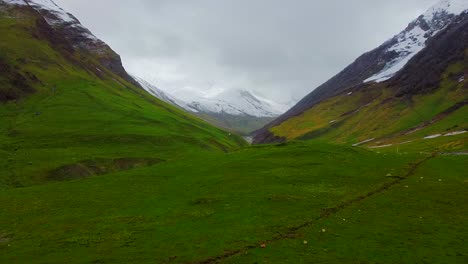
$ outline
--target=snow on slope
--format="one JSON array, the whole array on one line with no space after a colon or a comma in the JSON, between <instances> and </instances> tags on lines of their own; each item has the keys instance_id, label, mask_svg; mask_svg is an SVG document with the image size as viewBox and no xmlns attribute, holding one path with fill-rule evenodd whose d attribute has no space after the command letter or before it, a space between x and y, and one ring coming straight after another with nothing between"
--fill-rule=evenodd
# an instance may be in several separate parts
<instances>
[{"instance_id":1,"label":"snow on slope","mask_svg":"<svg viewBox=\"0 0 468 264\"><path fill-rule=\"evenodd\" d=\"M245 90L229 90L210 96L199 96L186 101L181 100L172 95L167 92L160 89L141 78L133 76L140 84L144 89L154 96L166 102L177 106L187 111L197 113L207 113L226 114L238 116L269 117L276 117L288 110L291 105L286 105L277 103L257 95Z\"/></svg>"},{"instance_id":2,"label":"snow on slope","mask_svg":"<svg viewBox=\"0 0 468 264\"><path fill-rule=\"evenodd\" d=\"M192 108L185 103L184 101L176 99L175 97L167 93L153 85L143 79L133 75L132 77L148 92L159 99L168 103L182 108L185 110L192 112L198 112L197 109Z\"/></svg>"},{"instance_id":3,"label":"snow on slope","mask_svg":"<svg viewBox=\"0 0 468 264\"><path fill-rule=\"evenodd\" d=\"M60 22L75 22L76 18L62 9L51 0L3 0L3 2L16 5L28 5L28 4L33 7L37 10L47 10L54 14L55 15L57 19L54 21L47 21L52 24Z\"/></svg>"},{"instance_id":4,"label":"snow on slope","mask_svg":"<svg viewBox=\"0 0 468 264\"><path fill-rule=\"evenodd\" d=\"M468 0L442 0L432 7L425 13L413 22L402 32L387 42L395 43L385 51L388 53L396 53L397 56L386 64L383 70L367 79L363 82L368 82L372 81L379 82L385 81L391 78L400 70L417 54L424 48L428 39L435 35L453 21L454 17L468 10Z\"/></svg>"},{"instance_id":5,"label":"snow on slope","mask_svg":"<svg viewBox=\"0 0 468 264\"><path fill-rule=\"evenodd\" d=\"M64 26L68 27L73 28L77 31L79 31L81 36L85 38L90 42L100 43L101 41L96 37L86 28L82 26L78 19L57 5L54 1L50 0L0 0L1 1L13 5L29 5L37 11L42 14L47 23L52 26Z\"/></svg>"},{"instance_id":6,"label":"snow on slope","mask_svg":"<svg viewBox=\"0 0 468 264\"><path fill-rule=\"evenodd\" d=\"M227 90L214 96L194 99L193 101L188 104L190 107L195 108L200 112L226 113L226 114L242 116L269 117L277 117L289 109L289 105L280 104L254 94L246 90Z\"/></svg>"}]
</instances>

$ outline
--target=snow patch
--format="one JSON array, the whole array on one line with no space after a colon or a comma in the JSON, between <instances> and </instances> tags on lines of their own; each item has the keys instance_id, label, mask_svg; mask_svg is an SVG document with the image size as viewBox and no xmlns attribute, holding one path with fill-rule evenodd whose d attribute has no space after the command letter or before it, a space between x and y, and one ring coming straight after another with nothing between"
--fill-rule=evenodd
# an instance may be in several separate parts
<instances>
[{"instance_id":1,"label":"snow patch","mask_svg":"<svg viewBox=\"0 0 468 264\"><path fill-rule=\"evenodd\" d=\"M444 135L445 137L448 136L454 136L462 134L467 133L468 131L464 130L465 131L456 131L448 133Z\"/></svg>"},{"instance_id":2,"label":"snow patch","mask_svg":"<svg viewBox=\"0 0 468 264\"><path fill-rule=\"evenodd\" d=\"M425 13L423 15L426 20L429 21L433 20L435 15L446 12L446 13L455 15L459 15L468 9L468 1L464 0L442 0L433 6Z\"/></svg>"},{"instance_id":3,"label":"snow patch","mask_svg":"<svg viewBox=\"0 0 468 264\"><path fill-rule=\"evenodd\" d=\"M56 16L57 16L58 20L54 20L48 19L46 18L48 22L53 24L56 23L74 23L78 21L70 14L65 11L57 5L54 1L50 0L27 0L27 1L33 8L46 10L52 13Z\"/></svg>"},{"instance_id":4,"label":"snow patch","mask_svg":"<svg viewBox=\"0 0 468 264\"><path fill-rule=\"evenodd\" d=\"M432 135L425 137L423 138L425 139L432 139L437 138L442 136L442 134L434 134L436 135Z\"/></svg>"},{"instance_id":5,"label":"snow patch","mask_svg":"<svg viewBox=\"0 0 468 264\"><path fill-rule=\"evenodd\" d=\"M141 78L134 76L132 76L143 88L144 89L152 95L161 100L165 102L179 107L187 111L194 112L199 112L195 109L190 107L184 102L175 98L175 97L163 91L154 85L153 85Z\"/></svg>"},{"instance_id":6,"label":"snow patch","mask_svg":"<svg viewBox=\"0 0 468 264\"><path fill-rule=\"evenodd\" d=\"M373 139L368 139L358 143L351 145L353 146L357 146L370 142L375 140L375 138L371 138Z\"/></svg>"},{"instance_id":7,"label":"snow patch","mask_svg":"<svg viewBox=\"0 0 468 264\"><path fill-rule=\"evenodd\" d=\"M432 7L424 14L410 24L408 28L390 40L389 42L395 41L396 43L385 51L387 53L396 53L397 57L386 63L384 67L381 71L365 80L364 83L373 81L378 82L383 82L393 77L398 72L418 53L425 48L427 39L428 39L435 35L446 26L453 21L454 18L446 15L459 15L468 9L468 0L442 0ZM427 27L430 26L428 30L422 29Z\"/></svg>"},{"instance_id":8,"label":"snow patch","mask_svg":"<svg viewBox=\"0 0 468 264\"><path fill-rule=\"evenodd\" d=\"M50 0L0 0L8 4L15 5L22 5L24 6L29 5L34 9L41 14L48 24L52 26L63 26L73 28L79 30L81 35L87 39L93 42L99 42L100 40L95 36L87 29L81 25L79 21L72 15L57 5L54 1Z\"/></svg>"},{"instance_id":9,"label":"snow patch","mask_svg":"<svg viewBox=\"0 0 468 264\"><path fill-rule=\"evenodd\" d=\"M374 146L368 148L372 149L375 149L389 147L394 145L392 144L388 144L386 145Z\"/></svg>"},{"instance_id":10,"label":"snow patch","mask_svg":"<svg viewBox=\"0 0 468 264\"><path fill-rule=\"evenodd\" d=\"M412 142L414 141L406 141L404 142L398 144L400 145L407 144Z\"/></svg>"},{"instance_id":11,"label":"snow patch","mask_svg":"<svg viewBox=\"0 0 468 264\"><path fill-rule=\"evenodd\" d=\"M25 1L23 0L0 0L8 4L15 5L27 5Z\"/></svg>"}]
</instances>

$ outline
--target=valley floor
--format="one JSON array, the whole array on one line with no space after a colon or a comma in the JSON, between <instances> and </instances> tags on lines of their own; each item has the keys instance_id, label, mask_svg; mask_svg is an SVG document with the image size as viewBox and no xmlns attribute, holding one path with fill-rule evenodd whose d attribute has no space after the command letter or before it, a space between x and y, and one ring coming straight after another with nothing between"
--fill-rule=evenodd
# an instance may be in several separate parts
<instances>
[{"instance_id":1,"label":"valley floor","mask_svg":"<svg viewBox=\"0 0 468 264\"><path fill-rule=\"evenodd\" d=\"M289 263L466 263L468 259L465 244L468 232L466 225L468 218L468 176L466 172L467 156L456 156L372 151L361 148L331 145L314 142L294 142L286 144L250 147L226 154L211 153L78 180L57 182L21 188L6 189L0 193L0 263Z\"/></svg>"}]
</instances>

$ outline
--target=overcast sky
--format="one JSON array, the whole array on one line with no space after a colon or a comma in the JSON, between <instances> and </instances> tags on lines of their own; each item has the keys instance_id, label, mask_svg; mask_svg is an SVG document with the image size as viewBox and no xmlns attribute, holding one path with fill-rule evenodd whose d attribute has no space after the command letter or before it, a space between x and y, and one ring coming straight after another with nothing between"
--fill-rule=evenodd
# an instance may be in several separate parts
<instances>
[{"instance_id":1,"label":"overcast sky","mask_svg":"<svg viewBox=\"0 0 468 264\"><path fill-rule=\"evenodd\" d=\"M60 5L75 16L97 36L106 42L120 54L128 71L146 79L162 89L182 97L189 97L195 94L212 94L225 89L246 89L282 103L298 100L338 72L364 52L373 49L405 28L409 23L438 0L289 0L112 0L54 0Z\"/></svg>"}]
</instances>

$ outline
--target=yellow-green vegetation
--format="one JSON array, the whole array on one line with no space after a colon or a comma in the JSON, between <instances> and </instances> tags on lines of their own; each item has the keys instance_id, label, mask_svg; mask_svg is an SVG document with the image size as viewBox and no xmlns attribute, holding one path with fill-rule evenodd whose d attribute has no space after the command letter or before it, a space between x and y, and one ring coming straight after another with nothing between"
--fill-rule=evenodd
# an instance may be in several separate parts
<instances>
[{"instance_id":1,"label":"yellow-green vegetation","mask_svg":"<svg viewBox=\"0 0 468 264\"><path fill-rule=\"evenodd\" d=\"M351 92L336 96L316 105L299 116L291 118L279 125L269 130L276 136L283 137L288 140L295 139L312 139L330 141L338 143L353 144L370 139L375 139L369 146L396 144L411 141L424 141L423 138L434 134L446 134L456 131L463 131L468 129L468 115L466 102L468 98L468 92L466 81L461 82L453 76L461 76L467 67L468 63L466 60L450 66L442 76L442 81L439 88L429 94L421 94L406 98L398 98L393 96L392 89L386 87L382 84L376 84ZM468 133L451 137L445 141L451 144L442 143L441 149L466 149L468 140Z\"/></svg>"}]
</instances>

